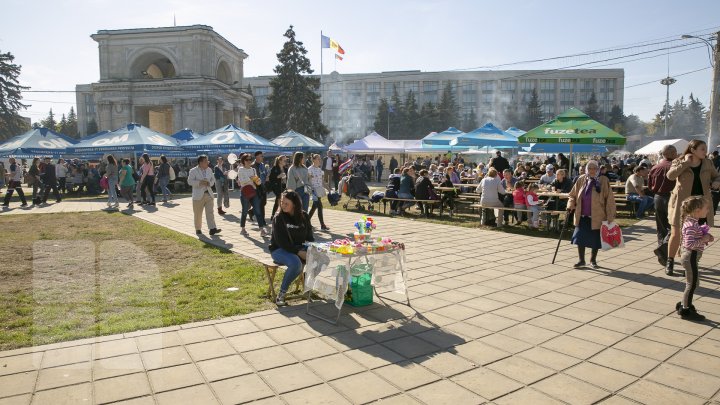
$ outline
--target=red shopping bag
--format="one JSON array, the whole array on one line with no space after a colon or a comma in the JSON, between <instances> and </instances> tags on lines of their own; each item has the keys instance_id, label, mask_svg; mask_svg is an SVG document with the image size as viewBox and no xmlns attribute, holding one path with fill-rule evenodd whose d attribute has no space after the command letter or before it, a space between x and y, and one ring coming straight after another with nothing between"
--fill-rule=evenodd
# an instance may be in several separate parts
<instances>
[{"instance_id":1,"label":"red shopping bag","mask_svg":"<svg viewBox=\"0 0 720 405\"><path fill-rule=\"evenodd\" d=\"M602 250L608 250L613 248L624 247L624 242L622 232L620 227L616 222L611 222L603 221L600 231L601 237Z\"/></svg>"}]
</instances>

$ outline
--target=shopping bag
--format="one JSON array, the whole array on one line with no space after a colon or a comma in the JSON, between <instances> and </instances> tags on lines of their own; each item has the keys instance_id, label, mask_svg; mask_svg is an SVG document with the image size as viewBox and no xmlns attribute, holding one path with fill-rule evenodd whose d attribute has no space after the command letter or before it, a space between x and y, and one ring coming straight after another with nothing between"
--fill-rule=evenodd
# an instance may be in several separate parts
<instances>
[{"instance_id":1,"label":"shopping bag","mask_svg":"<svg viewBox=\"0 0 720 405\"><path fill-rule=\"evenodd\" d=\"M613 248L624 247L624 242L622 232L620 227L617 223L613 222L603 221L600 229L602 250L608 250Z\"/></svg>"},{"instance_id":2,"label":"shopping bag","mask_svg":"<svg viewBox=\"0 0 720 405\"><path fill-rule=\"evenodd\" d=\"M371 283L372 275L369 271L368 273L363 273L356 276L351 276L351 280L349 284L347 293L344 301L349 305L356 307L366 306L373 303L373 289Z\"/></svg>"},{"instance_id":3,"label":"shopping bag","mask_svg":"<svg viewBox=\"0 0 720 405\"><path fill-rule=\"evenodd\" d=\"M100 180L99 184L102 189L104 190L108 190L109 188L109 181L107 177L105 176L103 176Z\"/></svg>"}]
</instances>

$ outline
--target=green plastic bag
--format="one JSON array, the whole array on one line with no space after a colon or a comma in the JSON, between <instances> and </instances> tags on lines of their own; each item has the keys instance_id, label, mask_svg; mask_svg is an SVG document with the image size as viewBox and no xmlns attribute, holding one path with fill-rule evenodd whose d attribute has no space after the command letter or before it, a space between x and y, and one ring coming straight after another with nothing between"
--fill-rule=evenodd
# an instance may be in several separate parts
<instances>
[{"instance_id":1,"label":"green plastic bag","mask_svg":"<svg viewBox=\"0 0 720 405\"><path fill-rule=\"evenodd\" d=\"M356 276L351 276L351 280L349 284L345 299L345 302L350 305L356 307L366 306L373 303L373 289L371 283L372 277L372 273L363 273Z\"/></svg>"}]
</instances>

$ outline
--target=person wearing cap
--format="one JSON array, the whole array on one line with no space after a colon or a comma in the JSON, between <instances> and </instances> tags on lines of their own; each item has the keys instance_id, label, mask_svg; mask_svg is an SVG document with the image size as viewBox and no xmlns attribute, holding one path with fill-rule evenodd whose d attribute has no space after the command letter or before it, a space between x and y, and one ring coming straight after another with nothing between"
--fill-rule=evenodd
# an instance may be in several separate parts
<instances>
[{"instance_id":1,"label":"person wearing cap","mask_svg":"<svg viewBox=\"0 0 720 405\"><path fill-rule=\"evenodd\" d=\"M489 168L495 168L498 173L503 173L505 169L510 169L510 165L507 159L503 157L501 151L496 151L496 157L492 158L489 165Z\"/></svg>"},{"instance_id":2,"label":"person wearing cap","mask_svg":"<svg viewBox=\"0 0 720 405\"><path fill-rule=\"evenodd\" d=\"M552 164L548 164L545 168L545 174L541 176L540 181L539 179L539 184L544 185L549 185L553 183L556 179L556 176L554 171L554 167Z\"/></svg>"}]
</instances>

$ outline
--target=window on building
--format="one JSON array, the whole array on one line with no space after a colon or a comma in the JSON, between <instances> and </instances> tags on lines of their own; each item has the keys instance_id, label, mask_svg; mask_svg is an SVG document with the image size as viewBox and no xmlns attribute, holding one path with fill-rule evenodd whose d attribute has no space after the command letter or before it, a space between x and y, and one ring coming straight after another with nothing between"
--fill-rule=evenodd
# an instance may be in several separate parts
<instances>
[{"instance_id":1,"label":"window on building","mask_svg":"<svg viewBox=\"0 0 720 405\"><path fill-rule=\"evenodd\" d=\"M434 104L438 102L438 81L424 81L423 84L423 94L422 103L430 102Z\"/></svg>"},{"instance_id":2,"label":"window on building","mask_svg":"<svg viewBox=\"0 0 720 405\"><path fill-rule=\"evenodd\" d=\"M419 82L415 81L409 81L404 83L404 89L403 94L407 94L408 91L412 91L413 93L417 95L419 90Z\"/></svg>"},{"instance_id":3,"label":"window on building","mask_svg":"<svg viewBox=\"0 0 720 405\"><path fill-rule=\"evenodd\" d=\"M366 92L369 93L376 93L380 94L381 86L380 82L368 82L370 83L366 83Z\"/></svg>"},{"instance_id":4,"label":"window on building","mask_svg":"<svg viewBox=\"0 0 720 405\"><path fill-rule=\"evenodd\" d=\"M522 92L529 92L531 93L534 88L536 88L535 80L520 80L520 88Z\"/></svg>"},{"instance_id":5,"label":"window on building","mask_svg":"<svg viewBox=\"0 0 720 405\"><path fill-rule=\"evenodd\" d=\"M93 94L85 94L84 96L85 106L85 110L88 116L93 117L94 117L95 111L95 105L94 98Z\"/></svg>"},{"instance_id":6,"label":"window on building","mask_svg":"<svg viewBox=\"0 0 720 405\"><path fill-rule=\"evenodd\" d=\"M496 83L495 81L491 81L487 80L489 81L482 81L481 84L481 89L482 93L491 93L495 91Z\"/></svg>"},{"instance_id":7,"label":"window on building","mask_svg":"<svg viewBox=\"0 0 720 405\"><path fill-rule=\"evenodd\" d=\"M501 98L503 103L514 103L516 100L516 94L515 96L516 91L517 81L513 80L501 80Z\"/></svg>"},{"instance_id":8,"label":"window on building","mask_svg":"<svg viewBox=\"0 0 720 405\"><path fill-rule=\"evenodd\" d=\"M464 81L462 91L463 92L462 99L462 104L464 108L468 109L476 106L477 102L477 87L475 81Z\"/></svg>"},{"instance_id":9,"label":"window on building","mask_svg":"<svg viewBox=\"0 0 720 405\"><path fill-rule=\"evenodd\" d=\"M330 106L341 106L342 104L342 92L336 91L331 91L333 92L328 92L327 97L327 104Z\"/></svg>"},{"instance_id":10,"label":"window on building","mask_svg":"<svg viewBox=\"0 0 720 405\"><path fill-rule=\"evenodd\" d=\"M550 90L554 91L555 89L556 81L554 80L540 80L540 87L541 91L546 91Z\"/></svg>"}]
</instances>

